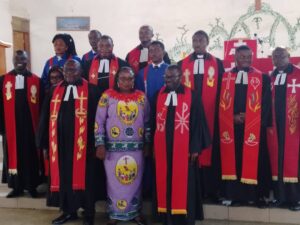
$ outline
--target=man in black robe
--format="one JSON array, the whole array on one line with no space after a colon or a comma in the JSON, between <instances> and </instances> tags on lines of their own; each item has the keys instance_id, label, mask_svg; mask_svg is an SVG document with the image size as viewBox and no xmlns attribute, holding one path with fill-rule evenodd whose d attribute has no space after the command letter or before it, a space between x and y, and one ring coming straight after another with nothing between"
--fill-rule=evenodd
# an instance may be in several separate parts
<instances>
[{"instance_id":1,"label":"man in black robe","mask_svg":"<svg viewBox=\"0 0 300 225\"><path fill-rule=\"evenodd\" d=\"M150 60L148 52L149 47L152 41L153 35L154 37L153 28L148 25L144 25L140 27L139 32L139 36L140 44L133 49L127 54L126 59L126 60L136 75L137 75L140 70L146 67L151 60ZM167 53L168 52L164 52L164 54L163 59L165 63L170 64L171 62Z\"/></svg>"},{"instance_id":2,"label":"man in black robe","mask_svg":"<svg viewBox=\"0 0 300 225\"><path fill-rule=\"evenodd\" d=\"M236 67L229 71L233 74L237 74L237 78L234 82L235 86L234 103L233 109L234 113L233 119L234 133L235 159L236 179L232 180L223 179L221 194L226 199L231 201L229 204L236 206L244 204L255 203L259 207L266 207L265 197L269 197L271 181L270 166L267 146L266 131L267 127L271 126L271 98L270 79L268 75L262 74L262 91L260 99L261 115L260 138L258 153L257 172L257 183L249 183L241 181L243 164L247 159L243 160L243 155L245 152L244 138L246 117L246 108L248 107L247 92L248 86L252 85L251 75L255 72L260 74L262 73L251 66L252 62L252 52L250 48L244 45L237 48L235 56ZM226 84L227 80L224 80L224 73L222 85ZM224 137L220 133L221 139ZM225 159L222 159L224 164ZM222 146L220 150L222 152ZM255 166L253 162L253 167Z\"/></svg>"},{"instance_id":3,"label":"man in black robe","mask_svg":"<svg viewBox=\"0 0 300 225\"><path fill-rule=\"evenodd\" d=\"M110 76L112 75L114 76L120 67L129 66L125 61L118 57L114 55L113 51L114 45L113 40L110 36L106 35L103 35L98 42L97 46L98 54L95 56L94 60L90 60L85 63L84 68L84 72L83 77L91 83L91 77L93 77L92 71L93 61L98 61L99 67L94 69L98 72L98 78L97 76L98 81L95 83L99 88L101 92L101 94L106 90L109 88L113 88L110 85ZM115 68L113 68L116 71L111 71L112 67L111 66L113 60L116 60L118 66Z\"/></svg>"},{"instance_id":4,"label":"man in black robe","mask_svg":"<svg viewBox=\"0 0 300 225\"><path fill-rule=\"evenodd\" d=\"M272 205L280 206L286 203L290 210L296 211L300 209L300 186L299 182L300 178L299 155L299 147L295 149L292 145L290 139L286 138L286 132L294 133L293 127L294 123L299 124L299 112L291 110L293 109L291 102L293 95L297 95L299 85L300 69L289 62L290 55L286 49L284 48L277 47L272 54L273 63L276 68L272 73L272 86L274 94L273 97L273 107L275 107L273 113L275 113L273 120L273 127L276 126L276 134L278 139L276 145L279 152L275 153L273 147L269 145L270 151L270 159L275 158L277 166L272 172L274 195L275 200ZM285 164L292 164L290 160L285 161L286 152L290 150L295 151L291 158L296 158L295 170L297 174L293 180L291 176L287 176L284 169L287 165ZM291 80L295 79L295 87L293 87ZM295 140L299 143L299 136L295 136ZM288 112L286 110L286 105L290 106ZM300 105L299 98L294 99L298 99L296 104ZM287 118L290 123L286 124ZM286 130L286 126L290 128ZM295 88L294 93L292 88Z\"/></svg>"},{"instance_id":5,"label":"man in black robe","mask_svg":"<svg viewBox=\"0 0 300 225\"><path fill-rule=\"evenodd\" d=\"M167 180L166 183L166 193L163 194L166 198L166 207L165 211L161 213L164 225L191 225L195 224L195 219L203 219L203 216L199 180L197 175L198 167L197 163L198 155L202 150L210 144L210 139L208 130L203 109L201 102L193 92L191 94L191 103L189 108L185 115L189 114L189 121L180 120L176 112L176 108L181 104L186 104L179 101L180 97L192 91L190 89L182 85L181 82L182 73L180 69L177 65L171 65L166 70L165 77L166 87L162 88L158 96L158 100L162 94L170 95L167 99L164 105L167 105L165 124L165 137L161 141L165 142L166 149L166 160L165 164L167 164L166 173ZM175 202L172 198L172 193L174 186L172 183L173 179L179 179L173 173L173 165L181 166L181 163L187 163L188 168L187 177L187 187L186 200L187 204L185 207L187 212L173 213L172 202ZM182 162L173 159L174 151L174 138L175 132L180 128L189 130L188 143L187 147L188 155L187 162L184 162L184 157ZM158 159L157 150L162 143L154 141L154 144L156 167ZM162 108L156 108L156 111L152 117L153 118L161 112ZM153 122L156 127L155 136L160 128L160 124ZM160 172L156 171L156 181ZM155 202L159 199L156 194L156 198ZM174 95L177 97L170 97Z\"/></svg>"},{"instance_id":6,"label":"man in black robe","mask_svg":"<svg viewBox=\"0 0 300 225\"><path fill-rule=\"evenodd\" d=\"M178 62L178 64L183 72L183 83L186 83L185 77L188 70L191 74L189 80L193 79L193 90L198 96L202 98L203 107L207 110L206 117L210 131L212 133L212 146L204 151L211 151L211 156L203 155L200 157L207 157L200 159L200 174L202 186L203 198L218 202L220 195L220 183L221 179L220 174L220 169L219 140L218 113L219 97L220 89L224 68L221 60L207 52L207 47L209 44L209 38L206 32L202 30L194 32L192 39L192 44L194 52L192 53L182 60ZM196 65L200 60L203 60L203 66L199 69L195 69ZM214 83L209 83L206 77L212 76L214 80ZM214 99L210 99L209 101L204 101L204 98L208 98L210 96L215 96ZM211 84L216 85L216 91L214 88ZM214 112L210 111L213 107L214 107ZM211 88L207 88L208 85ZM193 71L189 70L193 69Z\"/></svg>"},{"instance_id":7,"label":"man in black robe","mask_svg":"<svg viewBox=\"0 0 300 225\"><path fill-rule=\"evenodd\" d=\"M96 75L97 80L93 83L98 86L99 91L101 96L103 92L109 88L113 88L112 87L109 80L114 80L114 76L120 67L129 66L126 62L113 54L113 49L114 45L113 41L111 37L107 35L102 35L99 39L97 46L97 55L91 60L85 61L83 67L84 72L83 77L91 83L92 82L91 78ZM106 200L106 177L103 162L96 157L95 171L97 179L95 179L95 191L96 189L95 198L98 200ZM98 68L93 68L93 64L99 65ZM115 61L116 67L112 66ZM98 74L92 74L96 72Z\"/></svg>"},{"instance_id":8,"label":"man in black robe","mask_svg":"<svg viewBox=\"0 0 300 225\"><path fill-rule=\"evenodd\" d=\"M59 187L58 191L49 191L47 198L47 205L59 207L64 213L53 221L52 224L62 224L70 220L77 219L77 210L82 206L85 210L84 216L85 216L83 224L90 225L94 223L95 204L94 193L95 148L94 145L94 122L97 104L100 97L100 92L98 88L92 84L88 84L87 111L87 126L82 131L87 130L86 156L85 169L85 189L79 190L73 188L73 175L77 173L78 168L73 169L74 162L73 157L75 149L74 142L76 132L75 127L75 113L77 115L78 109L75 108L76 99L79 99L77 92L78 89L83 86L86 81L81 78L82 71L80 64L74 60L68 60L64 66L64 81L53 90L51 91L49 96L45 100L43 107L39 128L40 135L38 141L39 147L43 149L49 149L49 123L50 113L52 118L53 112L50 112L50 104L54 97L52 96L56 88L65 87L63 98L57 117L57 139L59 166L58 165L59 177ZM53 175L50 169L50 182ZM53 159L50 157L50 161Z\"/></svg>"},{"instance_id":9,"label":"man in black robe","mask_svg":"<svg viewBox=\"0 0 300 225\"><path fill-rule=\"evenodd\" d=\"M36 187L40 183L39 168L40 164L38 151L35 145L35 130L39 119L38 114L34 114L31 109L35 106L35 110L39 111L43 97L43 89L41 80L27 69L28 60L28 56L26 52L21 50L15 52L13 60L14 65L14 69L6 74L0 77L0 104L1 108L0 113L0 129L4 144L4 163L3 178L7 178L2 181L8 182L8 186L13 189L7 196L8 198L17 197L23 194L23 190L28 190L30 195L33 197L37 197ZM9 101L14 101L13 111L9 112L8 107ZM12 169L9 163L12 159L16 161L17 166ZM13 144L16 144L16 156L13 156L14 149ZM28 96L31 92L31 97Z\"/></svg>"}]
</instances>

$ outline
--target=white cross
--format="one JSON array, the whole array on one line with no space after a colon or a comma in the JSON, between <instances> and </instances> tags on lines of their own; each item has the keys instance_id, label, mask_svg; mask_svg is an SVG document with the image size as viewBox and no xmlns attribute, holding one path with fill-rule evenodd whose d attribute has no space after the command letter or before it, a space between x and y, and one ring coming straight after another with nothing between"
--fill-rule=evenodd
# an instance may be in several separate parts
<instances>
[{"instance_id":1,"label":"white cross","mask_svg":"<svg viewBox=\"0 0 300 225\"><path fill-rule=\"evenodd\" d=\"M229 73L227 77L228 78L223 78L223 83L225 80L226 84L226 89L229 89L230 83L230 81L235 81L235 77L232 77L232 73Z\"/></svg>"},{"instance_id":2,"label":"white cross","mask_svg":"<svg viewBox=\"0 0 300 225\"><path fill-rule=\"evenodd\" d=\"M292 79L292 84L288 84L288 88L292 87L292 93L296 93L296 87L300 88L300 83L296 84L296 79Z\"/></svg>"}]
</instances>

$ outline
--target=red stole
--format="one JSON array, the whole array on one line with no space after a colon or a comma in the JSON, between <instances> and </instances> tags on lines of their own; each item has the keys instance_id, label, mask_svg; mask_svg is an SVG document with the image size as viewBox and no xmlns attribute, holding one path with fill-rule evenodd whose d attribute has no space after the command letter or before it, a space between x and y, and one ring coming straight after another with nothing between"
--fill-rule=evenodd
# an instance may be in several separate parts
<instances>
[{"instance_id":1,"label":"red stole","mask_svg":"<svg viewBox=\"0 0 300 225\"><path fill-rule=\"evenodd\" d=\"M258 160L260 139L261 119L262 86L262 73L252 68L248 74L248 82L246 106L243 150L242 167L241 182L248 184L257 184L257 178ZM220 134L220 139L222 178L224 180L237 180L235 150L234 125L234 106L235 86L235 82L237 74L232 72L228 72L223 75L220 99L219 112Z\"/></svg>"},{"instance_id":2,"label":"red stole","mask_svg":"<svg viewBox=\"0 0 300 225\"><path fill-rule=\"evenodd\" d=\"M171 214L187 214L187 196L188 174L189 144L189 121L192 95L190 88L184 88L185 94L177 94L178 100L178 104L176 107L176 111L174 121L173 155L172 182L171 207ZM158 205L158 212L166 213L167 211L166 193L167 189L167 158L166 133L165 129L166 123L166 119L168 107L164 105L166 99L168 94L164 93L165 87L163 87L159 94L157 102L157 109L156 128L154 140L154 146L156 166L156 181ZM184 118L184 123L179 123Z\"/></svg>"},{"instance_id":3,"label":"red stole","mask_svg":"<svg viewBox=\"0 0 300 225\"><path fill-rule=\"evenodd\" d=\"M73 190L85 190L85 182L86 156L87 134L87 129L88 91L88 85L87 81L83 80L83 85L77 87L78 95L78 99L75 99L75 123L74 138L73 161L73 167L72 186ZM49 137L49 145L50 167L51 181L50 188L51 192L55 192L59 191L60 183L59 165L58 150L58 141L57 120L61 104L63 100L65 89L65 87L60 84L54 90L50 105Z\"/></svg>"},{"instance_id":4,"label":"red stole","mask_svg":"<svg viewBox=\"0 0 300 225\"><path fill-rule=\"evenodd\" d=\"M128 53L128 62L131 67L133 70L136 75L139 71L139 63L141 51L138 45L137 47L132 50Z\"/></svg>"},{"instance_id":5,"label":"red stole","mask_svg":"<svg viewBox=\"0 0 300 225\"><path fill-rule=\"evenodd\" d=\"M94 85L98 85L98 72L99 68L100 60L98 57L94 57L92 61L91 66L89 73L89 83L96 84ZM118 62L118 58L114 56L113 56L110 61L109 72L109 88L113 88L115 76L119 68Z\"/></svg>"},{"instance_id":6,"label":"red stole","mask_svg":"<svg viewBox=\"0 0 300 225\"><path fill-rule=\"evenodd\" d=\"M3 92L4 110L5 125L6 129L6 134L8 149L8 168L9 174L18 174L17 167L17 149L16 136L15 105L15 84L16 76L12 74L6 74L4 77L3 87L2 88ZM32 123L34 131L36 134L39 118L40 96L40 80L37 75L32 74L31 76L24 76L24 85L27 91L27 100L29 107L31 115Z\"/></svg>"},{"instance_id":7,"label":"red stole","mask_svg":"<svg viewBox=\"0 0 300 225\"><path fill-rule=\"evenodd\" d=\"M218 64L216 58L209 54L209 59L204 59L204 69L205 71L203 76L202 95L202 100L204 108L205 114L209 129L210 135L213 138L214 131L215 111L216 101L218 82ZM194 89L194 76L193 72L194 66L194 60L191 60L192 55L188 55L182 62L182 68L183 74L182 79L182 83L188 87ZM201 166L211 166L211 159L212 145L202 151L199 157L199 162ZM202 75L197 75L200 76Z\"/></svg>"},{"instance_id":8,"label":"red stole","mask_svg":"<svg viewBox=\"0 0 300 225\"><path fill-rule=\"evenodd\" d=\"M299 124L300 123L299 116L300 90L297 91L297 87L295 85L299 84L300 79L297 79L300 74L300 69L294 66L292 74L287 74L286 81L286 91L285 124L284 155L283 164L283 182L288 183L299 183L298 179L299 155L299 137L300 139ZM276 78L273 75L272 80L272 112L273 114L272 127L268 129L268 146L270 155L272 178L276 182L278 179L278 144L279 146L276 119L277 117L275 109L275 101L276 91L274 82Z\"/></svg>"}]
</instances>

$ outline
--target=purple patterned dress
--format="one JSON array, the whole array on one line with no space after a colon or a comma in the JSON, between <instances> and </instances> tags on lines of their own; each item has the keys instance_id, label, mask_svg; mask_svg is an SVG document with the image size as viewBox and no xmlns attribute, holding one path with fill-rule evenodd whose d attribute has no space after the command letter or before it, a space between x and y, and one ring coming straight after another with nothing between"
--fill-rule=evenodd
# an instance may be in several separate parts
<instances>
[{"instance_id":1,"label":"purple patterned dress","mask_svg":"<svg viewBox=\"0 0 300 225\"><path fill-rule=\"evenodd\" d=\"M144 93L137 90L129 94L120 93L112 89L110 89L103 93L98 105L95 124L95 135L96 147L100 145L105 145L106 151L106 157L104 161L105 171L106 169L108 199L107 204L109 216L112 219L127 221L132 219L138 216L142 203L141 195L143 168L143 147L144 143L149 141L149 136L150 132L149 125L149 105Z\"/></svg>"}]
</instances>

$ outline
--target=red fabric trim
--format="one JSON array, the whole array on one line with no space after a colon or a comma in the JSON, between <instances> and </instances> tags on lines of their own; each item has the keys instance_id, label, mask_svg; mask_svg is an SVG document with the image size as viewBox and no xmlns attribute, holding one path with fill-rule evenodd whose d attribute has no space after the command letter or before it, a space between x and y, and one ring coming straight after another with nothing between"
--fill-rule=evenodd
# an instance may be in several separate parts
<instances>
[{"instance_id":1,"label":"red fabric trim","mask_svg":"<svg viewBox=\"0 0 300 225\"><path fill-rule=\"evenodd\" d=\"M299 129L299 125L300 121L299 116L300 91L296 88L294 94L292 85L294 80L297 85L297 79L300 74L300 69L293 67L293 73L287 75L286 80L287 89L286 93L285 126L285 143L284 148L283 171L283 182L291 182L293 183L298 182L299 151L299 138L300 134ZM272 77L272 97L273 103L272 107L273 117L273 121L272 127L268 131L268 140L270 155L271 167L273 181L278 179L278 156L279 152L278 147L278 136L276 122L275 100L276 92L274 84L275 78L276 77Z\"/></svg>"},{"instance_id":2,"label":"red fabric trim","mask_svg":"<svg viewBox=\"0 0 300 225\"><path fill-rule=\"evenodd\" d=\"M74 140L73 163L73 172L72 179L73 177L72 186L73 190L85 190L86 147L87 141L87 127L88 93L88 86L87 81L83 80L83 85L77 87L79 98L75 100L75 123ZM58 157L57 122L58 115L65 90L65 86L58 85L54 90L50 105L50 119L49 132L50 166L51 182L50 189L53 193L59 191L60 183L60 179Z\"/></svg>"},{"instance_id":3,"label":"red fabric trim","mask_svg":"<svg viewBox=\"0 0 300 225\"><path fill-rule=\"evenodd\" d=\"M11 74L6 74L4 78L3 89L4 112L5 120L6 133L7 137L8 149L8 161L9 173L17 173L17 155L16 132L15 109L15 75ZM33 129L36 134L39 118L40 94L40 79L36 75L32 74L31 76L25 78L24 85L26 85L27 95L27 100L31 114ZM10 115L14 115L13 117Z\"/></svg>"},{"instance_id":4,"label":"red fabric trim","mask_svg":"<svg viewBox=\"0 0 300 225\"><path fill-rule=\"evenodd\" d=\"M174 130L173 156L172 181L171 208L172 212L186 214L187 212L187 196L188 174L189 137L189 120L191 104L191 91L189 88L185 88L185 94L178 94L178 105L176 108ZM167 108L164 104L167 97L167 93L164 93L165 87L163 87L160 92L158 97L157 106L158 111L156 121L157 126L155 134L154 143L156 166L156 182L157 188L158 210L166 209L166 191L167 171L166 140L166 134L165 129L167 112ZM179 124L180 118L187 122L183 125Z\"/></svg>"},{"instance_id":5,"label":"red fabric trim","mask_svg":"<svg viewBox=\"0 0 300 225\"><path fill-rule=\"evenodd\" d=\"M262 73L252 68L253 72L248 73L249 80L248 78L247 100L245 116L245 123L242 166L241 182L249 184L257 184L257 177L258 161L260 137L261 122L262 82ZM233 116L234 118L234 110L235 83L236 73L229 72L224 74L222 84L220 99L219 115L221 143L220 142L221 152L222 179L227 180L236 180L237 178L235 165L235 150L234 127Z\"/></svg>"},{"instance_id":6,"label":"red fabric trim","mask_svg":"<svg viewBox=\"0 0 300 225\"><path fill-rule=\"evenodd\" d=\"M105 91L105 95L106 94L111 97L118 100L127 102L129 101L133 101L137 102L141 100L141 98L145 98L143 97L145 96L143 92L139 90L135 90L134 92L130 93L121 93L113 89L109 89Z\"/></svg>"},{"instance_id":7,"label":"red fabric trim","mask_svg":"<svg viewBox=\"0 0 300 225\"><path fill-rule=\"evenodd\" d=\"M128 53L128 62L131 67L133 70L136 75L139 71L139 63L141 51L139 48L139 46L138 46L132 50Z\"/></svg>"},{"instance_id":8,"label":"red fabric trim","mask_svg":"<svg viewBox=\"0 0 300 225\"><path fill-rule=\"evenodd\" d=\"M89 73L89 83L91 83L95 85L98 85L98 73L100 61L98 57L94 57L92 61L91 66ZM109 88L113 88L114 84L114 78L119 68L118 62L118 58L114 56L110 61L109 76Z\"/></svg>"},{"instance_id":9,"label":"red fabric trim","mask_svg":"<svg viewBox=\"0 0 300 225\"><path fill-rule=\"evenodd\" d=\"M213 137L214 131L216 101L218 82L218 75L219 73L218 68L218 64L216 58L209 54L209 59L204 59L204 67L205 71L203 76L202 95L202 100L204 108L206 118L209 129L210 136ZM191 60L192 55L188 55L182 62L183 79L182 83L191 88L194 89L194 76L193 72L194 64L194 60ZM201 166L211 166L212 145L202 151L199 157L199 162Z\"/></svg>"}]
</instances>

